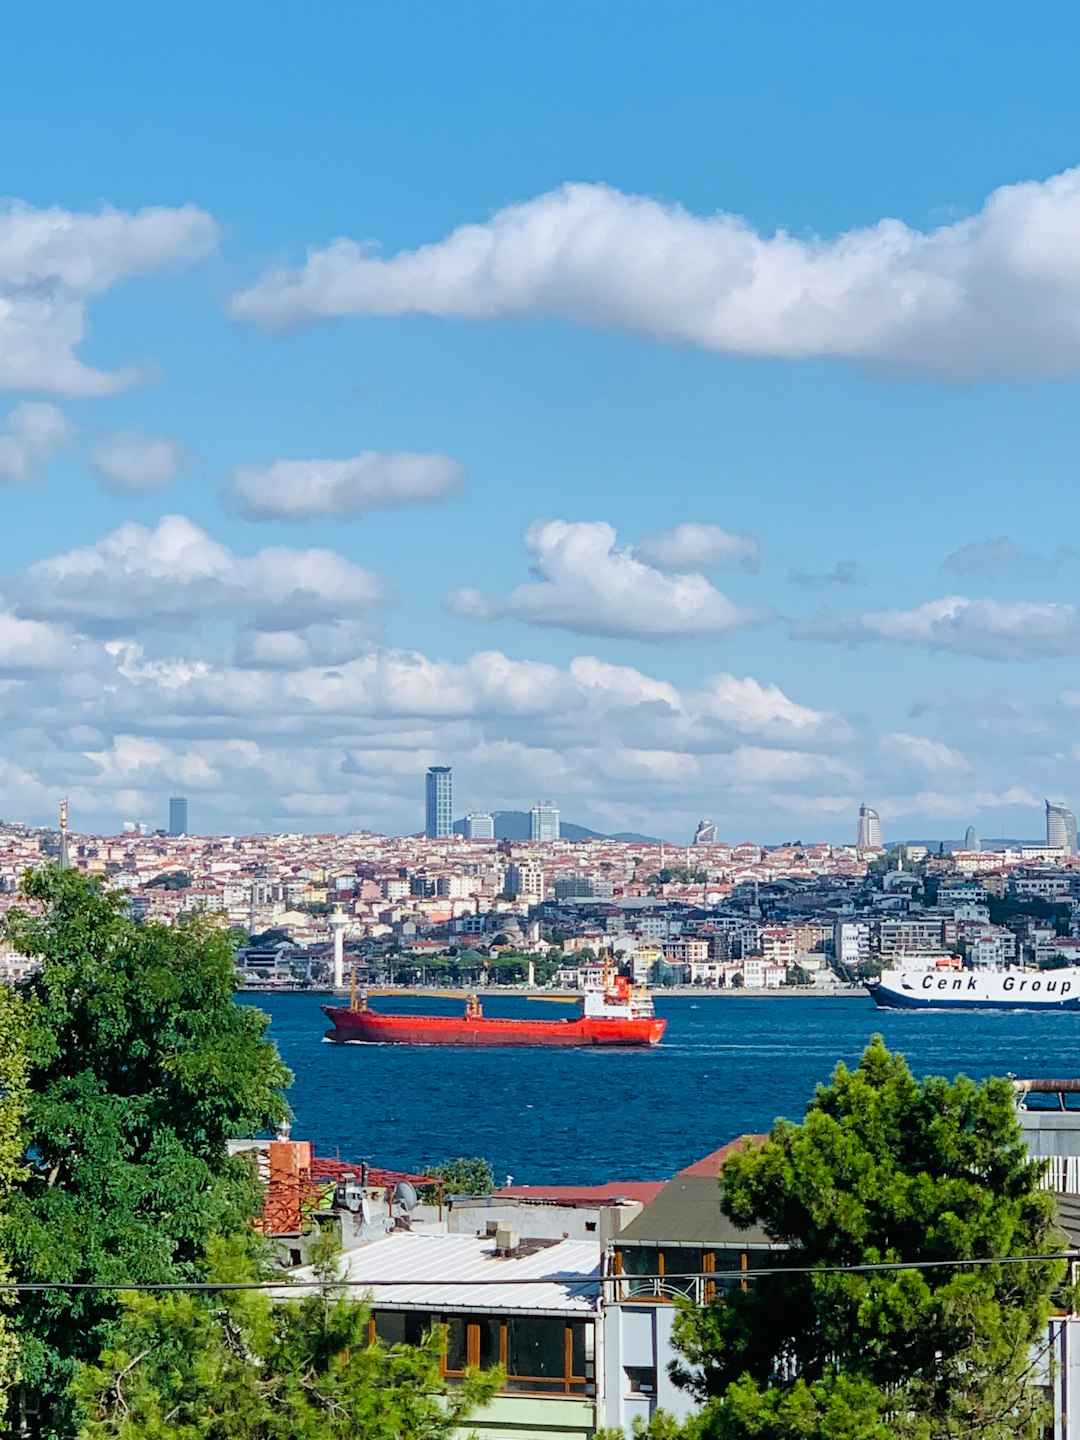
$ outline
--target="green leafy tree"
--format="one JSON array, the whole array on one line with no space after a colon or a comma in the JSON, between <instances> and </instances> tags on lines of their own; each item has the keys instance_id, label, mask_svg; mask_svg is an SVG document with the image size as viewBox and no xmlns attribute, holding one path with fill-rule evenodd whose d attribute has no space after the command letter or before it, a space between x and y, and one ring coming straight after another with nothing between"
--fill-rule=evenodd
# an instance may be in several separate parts
<instances>
[{"instance_id":1,"label":"green leafy tree","mask_svg":"<svg viewBox=\"0 0 1080 1440\"><path fill-rule=\"evenodd\" d=\"M488 1195L494 1190L494 1177L492 1168L488 1161L480 1157L460 1157L427 1167L421 1172L424 1176L443 1181L443 1195Z\"/></svg>"},{"instance_id":2,"label":"green leafy tree","mask_svg":"<svg viewBox=\"0 0 1080 1440\"><path fill-rule=\"evenodd\" d=\"M27 1017L27 1092L19 1144L24 1171L0 1217L0 1248L20 1281L167 1282L200 1278L210 1238L240 1231L259 1207L258 1185L249 1161L227 1155L228 1138L272 1129L289 1114L283 1092L291 1077L265 1035L267 1017L234 1001L234 958L228 934L204 917L172 927L157 923L135 924L127 915L125 899L75 871L47 867L26 875L21 893L35 908L12 910L6 922L7 937L17 950L40 961L40 969L20 986ZM42 1413L42 1434L65 1437L73 1431L68 1390L75 1362L95 1358L112 1335L118 1307L107 1292L51 1292L25 1294L16 1312L23 1383Z\"/></svg>"},{"instance_id":3,"label":"green leafy tree","mask_svg":"<svg viewBox=\"0 0 1080 1440\"><path fill-rule=\"evenodd\" d=\"M266 1291L234 1291L210 1295L127 1294L114 1340L99 1362L81 1367L76 1381L80 1440L358 1440L437 1440L457 1434L472 1412L491 1398L503 1380L501 1371L468 1371L461 1382L448 1386L440 1373L446 1333L439 1326L420 1346L369 1344L367 1307L333 1282L333 1262L325 1254L319 1266L325 1287L290 1299L271 1299ZM242 1246L214 1244L211 1251L217 1278L244 1281L258 1274Z\"/></svg>"},{"instance_id":4,"label":"green leafy tree","mask_svg":"<svg viewBox=\"0 0 1080 1440\"><path fill-rule=\"evenodd\" d=\"M25 1176L26 1170L22 1160L22 1131L27 1099L28 1043L25 1004L11 989L0 986L0 1215L4 1212L14 1188ZM0 1312L0 1423L5 1418L7 1397L18 1378L18 1341L6 1304ZM0 1251L0 1280L11 1279L11 1269Z\"/></svg>"},{"instance_id":5,"label":"green leafy tree","mask_svg":"<svg viewBox=\"0 0 1080 1440\"><path fill-rule=\"evenodd\" d=\"M791 1249L778 1264L806 1268L806 1273L764 1276L700 1309L686 1308L678 1322L678 1342L687 1362L678 1376L704 1403L687 1433L713 1440L811 1440L1036 1440L1044 1420L1044 1395L1034 1357L1044 1342L1051 1299L1066 1270L1059 1260L863 1272L828 1267L1052 1255L1061 1249L1050 1195L1039 1187L1041 1165L1028 1159L1008 1081L931 1078L917 1083L901 1056L891 1055L877 1036L854 1071L838 1065L830 1084L819 1088L801 1125L778 1120L767 1142L733 1157L723 1171L722 1209L739 1225L758 1224Z\"/></svg>"}]
</instances>

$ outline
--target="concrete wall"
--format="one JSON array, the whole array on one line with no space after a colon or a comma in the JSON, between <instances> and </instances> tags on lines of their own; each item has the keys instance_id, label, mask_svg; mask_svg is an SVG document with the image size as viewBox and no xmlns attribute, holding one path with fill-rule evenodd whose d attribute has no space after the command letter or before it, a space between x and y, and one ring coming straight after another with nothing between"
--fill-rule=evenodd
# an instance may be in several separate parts
<instances>
[{"instance_id":1,"label":"concrete wall","mask_svg":"<svg viewBox=\"0 0 1080 1440\"><path fill-rule=\"evenodd\" d=\"M597 1426L595 1401L583 1397L498 1395L464 1427L462 1435L475 1435L478 1440L552 1440L591 1440Z\"/></svg>"},{"instance_id":2,"label":"concrete wall","mask_svg":"<svg viewBox=\"0 0 1080 1440\"><path fill-rule=\"evenodd\" d=\"M657 1408L683 1419L695 1408L690 1395L675 1387L667 1372L668 1364L676 1357L671 1337L676 1311L674 1305L636 1301L612 1304L605 1308L603 1332L604 1355L603 1424L610 1426L620 1426L629 1435L634 1418L648 1419ZM656 1390L652 1396L632 1393L629 1369L655 1370Z\"/></svg>"}]
</instances>

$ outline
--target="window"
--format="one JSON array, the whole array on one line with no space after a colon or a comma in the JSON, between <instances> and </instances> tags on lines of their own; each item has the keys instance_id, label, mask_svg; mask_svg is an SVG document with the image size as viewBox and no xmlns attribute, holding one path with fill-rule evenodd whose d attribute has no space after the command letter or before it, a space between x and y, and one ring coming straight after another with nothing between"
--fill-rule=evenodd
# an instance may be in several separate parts
<instances>
[{"instance_id":1,"label":"window","mask_svg":"<svg viewBox=\"0 0 1080 1440\"><path fill-rule=\"evenodd\" d=\"M568 1321L555 1317L507 1317L434 1314L419 1312L374 1311L371 1322L371 1338L386 1344L419 1344L437 1325L445 1326L444 1375L451 1380L460 1379L468 1368L489 1369L502 1364L507 1371L506 1390L526 1393L591 1395L595 1393L594 1338L593 1321Z\"/></svg>"},{"instance_id":2,"label":"window","mask_svg":"<svg viewBox=\"0 0 1080 1440\"><path fill-rule=\"evenodd\" d=\"M626 1366L625 1371L627 1383L627 1393L632 1396L655 1396L657 1391L657 1372L655 1367Z\"/></svg>"}]
</instances>

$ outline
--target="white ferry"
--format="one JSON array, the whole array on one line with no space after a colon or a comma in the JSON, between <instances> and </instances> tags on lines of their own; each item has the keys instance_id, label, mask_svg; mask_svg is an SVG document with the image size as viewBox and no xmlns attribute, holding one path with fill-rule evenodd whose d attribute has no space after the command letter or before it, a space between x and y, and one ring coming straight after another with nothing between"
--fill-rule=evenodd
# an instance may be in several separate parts
<instances>
[{"instance_id":1,"label":"white ferry","mask_svg":"<svg viewBox=\"0 0 1080 1440\"><path fill-rule=\"evenodd\" d=\"M1045 971L1010 968L988 971L977 971L936 967L928 969L897 969L883 972L879 979L867 987L877 1005L884 1008L925 1009L1080 1010L1080 966Z\"/></svg>"}]
</instances>

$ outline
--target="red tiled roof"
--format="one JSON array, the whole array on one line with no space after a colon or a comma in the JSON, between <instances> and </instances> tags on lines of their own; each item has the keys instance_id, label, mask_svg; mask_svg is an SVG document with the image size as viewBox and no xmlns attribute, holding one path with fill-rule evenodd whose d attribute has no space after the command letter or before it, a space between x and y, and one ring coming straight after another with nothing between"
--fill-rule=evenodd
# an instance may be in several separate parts
<instances>
[{"instance_id":1,"label":"red tiled roof","mask_svg":"<svg viewBox=\"0 0 1080 1440\"><path fill-rule=\"evenodd\" d=\"M493 1193L500 1198L517 1198L578 1208L589 1208L611 1203L618 1199L627 1199L648 1204L660 1193L666 1182L610 1182L602 1185L582 1186L509 1186L498 1189Z\"/></svg>"},{"instance_id":2,"label":"red tiled roof","mask_svg":"<svg viewBox=\"0 0 1080 1440\"><path fill-rule=\"evenodd\" d=\"M312 1161L311 1173L313 1181L339 1181L347 1176L359 1178L361 1170L360 1162L346 1162L336 1159L315 1156ZM392 1186L401 1181L407 1181L415 1185L430 1185L434 1184L430 1177L423 1177L407 1172L395 1171L369 1165L367 1169L368 1184L378 1187Z\"/></svg>"},{"instance_id":3,"label":"red tiled roof","mask_svg":"<svg viewBox=\"0 0 1080 1440\"><path fill-rule=\"evenodd\" d=\"M734 1154L745 1149L748 1145L758 1145L765 1142L768 1137L763 1134L744 1134L729 1142L717 1150L705 1156L679 1172L680 1175L710 1178L718 1178L725 1162Z\"/></svg>"}]
</instances>

